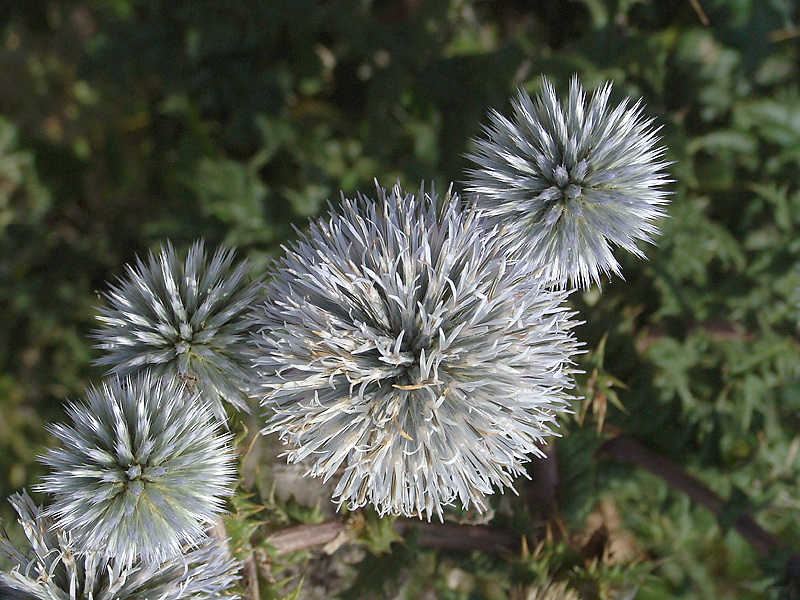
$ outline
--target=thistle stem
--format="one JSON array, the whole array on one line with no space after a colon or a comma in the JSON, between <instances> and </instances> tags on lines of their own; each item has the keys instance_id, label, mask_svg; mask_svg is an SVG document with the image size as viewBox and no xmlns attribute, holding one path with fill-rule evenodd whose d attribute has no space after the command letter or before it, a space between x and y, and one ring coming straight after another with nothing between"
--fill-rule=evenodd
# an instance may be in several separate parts
<instances>
[{"instance_id":1,"label":"thistle stem","mask_svg":"<svg viewBox=\"0 0 800 600\"><path fill-rule=\"evenodd\" d=\"M752 342L758 339L758 333L741 329L738 325L722 320L708 320L692 321L684 324L683 328L687 331L694 332L701 332L714 341L723 341L730 340L746 342ZM669 334L663 328L656 326L650 326L644 329L644 335L637 340L636 347L640 352L644 352L654 343ZM796 346L800 346L800 334L795 334L792 338Z\"/></svg>"},{"instance_id":2,"label":"thistle stem","mask_svg":"<svg viewBox=\"0 0 800 600\"><path fill-rule=\"evenodd\" d=\"M336 518L317 524L307 524L294 526L275 532L267 537L266 541L281 554L295 552L312 548L330 543L338 536L347 531L348 524L346 519Z\"/></svg>"},{"instance_id":3,"label":"thistle stem","mask_svg":"<svg viewBox=\"0 0 800 600\"><path fill-rule=\"evenodd\" d=\"M399 535L405 535L418 530L417 544L421 547L464 551L479 550L499 554L513 553L521 548L521 536L509 532L490 529L484 526L447 523L432 523L405 518L398 518L392 526ZM281 554L314 548L331 543L339 536L347 533L350 526L348 520L341 518L335 518L318 524L294 526L277 532L267 537L267 542Z\"/></svg>"}]
</instances>

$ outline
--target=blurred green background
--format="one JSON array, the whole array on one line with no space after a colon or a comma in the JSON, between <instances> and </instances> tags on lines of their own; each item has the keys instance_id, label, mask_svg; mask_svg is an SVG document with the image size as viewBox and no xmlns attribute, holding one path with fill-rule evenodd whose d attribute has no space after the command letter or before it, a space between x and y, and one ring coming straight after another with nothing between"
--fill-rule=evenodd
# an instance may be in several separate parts
<instances>
[{"instance_id":1,"label":"blurred green background","mask_svg":"<svg viewBox=\"0 0 800 600\"><path fill-rule=\"evenodd\" d=\"M558 449L560 523L577 537L600 506L617 516L608 538L625 538L633 549L627 559L597 567L608 582L638 565L638 599L732 599L787 597L772 584L782 571L781 555L763 561L728 527L746 510L767 529L800 551L800 349L797 329L800 244L800 10L794 0L344 0L340 1L196 0L0 1L0 497L33 484L43 470L34 459L49 440L44 425L62 418L62 404L102 377L90 342L99 296L135 257L168 239L184 250L195 238L236 246L263 266L310 216L323 213L327 201L398 181L412 191L423 181L461 190L470 138L479 134L490 106L508 114L510 96L519 85L537 93L544 73L563 91L574 72L589 90L613 79L612 102L641 97L667 145L674 193L657 247L647 247L648 262L622 256L625 278L571 297L585 324L577 331L589 351L581 365L597 378L581 378L587 406L609 405L602 433L590 407L587 420L565 422ZM719 521L658 480L628 466L593 460L598 443L616 431L627 431L678 463L729 500ZM396 582L397 593L454 599L493 598L512 589L519 572L478 557L457 557L460 570L473 574L472 585L451 585L444 555L421 555L410 560L422 583ZM612 585L598 597L627 597ZM364 592L364 597L395 597L385 590ZM525 512L517 500L506 523ZM607 333L603 355L596 348Z\"/></svg>"}]
</instances>

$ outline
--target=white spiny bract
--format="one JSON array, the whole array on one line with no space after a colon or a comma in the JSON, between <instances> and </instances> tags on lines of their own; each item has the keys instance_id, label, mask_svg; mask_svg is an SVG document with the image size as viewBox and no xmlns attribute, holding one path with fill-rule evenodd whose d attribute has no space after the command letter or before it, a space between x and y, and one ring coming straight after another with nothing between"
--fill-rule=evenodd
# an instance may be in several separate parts
<instances>
[{"instance_id":1,"label":"white spiny bract","mask_svg":"<svg viewBox=\"0 0 800 600\"><path fill-rule=\"evenodd\" d=\"M247 348L249 322L246 316L257 298L258 284L250 281L250 263L243 261L233 268L234 254L232 250L219 249L208 262L202 241L190 247L185 263L179 260L173 247L168 243L157 256L150 254L147 265L139 258L135 267L129 266L125 277L105 295L108 305L100 309L102 326L93 336L100 341L95 347L107 351L96 363L110 367L109 373L122 376L150 367L156 374L177 376L202 392L204 400L211 403L217 417L225 423L226 417L223 400L240 410L249 411L246 403L250 361Z\"/></svg>"},{"instance_id":2,"label":"white spiny bract","mask_svg":"<svg viewBox=\"0 0 800 600\"><path fill-rule=\"evenodd\" d=\"M8 600L236 600L238 596L229 591L238 578L240 564L231 558L224 542L206 539L197 547L160 564L138 562L130 565L98 552L81 553L74 545L70 534L58 529L42 508L36 506L25 491L10 498L27 541L27 548L17 548L0 530L0 555L12 563L9 571L0 571L0 598Z\"/></svg>"},{"instance_id":3,"label":"white spiny bract","mask_svg":"<svg viewBox=\"0 0 800 600\"><path fill-rule=\"evenodd\" d=\"M462 210L458 196L448 193L440 209L435 194L409 195L396 186L389 195L379 187L377 203L361 196L354 200L344 199L341 210L312 223L308 235L288 248L266 289L267 302L255 309L262 330L253 338L259 354L254 360L269 418L263 433L277 433L288 446L288 462L304 464L309 475L327 478L339 476L333 499L351 509L370 503L381 513L442 517L442 507L456 501L485 510L485 495L493 493L493 485L510 487L530 454L542 455L536 443L552 433L557 413L567 406L567 389L572 387L570 357L576 350L570 313L561 305L568 292L552 289L527 261L507 258L496 232L485 230L479 214L471 205Z\"/></svg>"},{"instance_id":4,"label":"white spiny bract","mask_svg":"<svg viewBox=\"0 0 800 600\"><path fill-rule=\"evenodd\" d=\"M613 109L608 106L611 83L594 92L588 102L577 78L572 78L566 103L560 105L552 85L543 78L543 92L533 101L522 88L513 102L513 118L509 119L494 110L489 115L491 125L485 128L485 139L475 140L476 150L469 156L479 167L469 171L471 180L467 188L476 195L491 224L503 224L506 236L520 247L523 253L545 269L546 277L557 282L566 282L588 289L593 281L600 283L601 275L620 274L620 266L612 252L612 246L619 246L639 257L645 256L636 244L639 240L653 242L651 236L659 232L654 222L664 215L667 192L660 188L668 181L664 169L663 148L657 147L659 139L652 119L644 117L641 102L629 107L627 100Z\"/></svg>"},{"instance_id":5,"label":"white spiny bract","mask_svg":"<svg viewBox=\"0 0 800 600\"><path fill-rule=\"evenodd\" d=\"M113 377L100 388L88 388L84 404L71 403L66 407L73 424L51 426L50 431L61 443L61 447L49 450L41 459L52 470L37 489L55 497L48 511L60 529L72 531L77 548L83 551L102 551L124 563L130 563L139 557L146 562L166 560L179 553L183 545L198 542L204 535L204 527L215 519L223 509L224 498L232 494L235 469L229 434L222 434L208 406L186 392L185 386L174 378L154 376L146 372L124 379Z\"/></svg>"}]
</instances>

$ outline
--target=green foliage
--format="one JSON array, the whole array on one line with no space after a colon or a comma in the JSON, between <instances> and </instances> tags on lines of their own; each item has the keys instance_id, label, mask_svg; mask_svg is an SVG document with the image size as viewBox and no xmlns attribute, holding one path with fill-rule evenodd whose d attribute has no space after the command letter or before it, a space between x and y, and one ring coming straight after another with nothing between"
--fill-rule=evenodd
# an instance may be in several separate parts
<instances>
[{"instance_id":1,"label":"green foliage","mask_svg":"<svg viewBox=\"0 0 800 600\"><path fill-rule=\"evenodd\" d=\"M39 220L48 207L50 199L47 189L40 182L35 169L33 152L19 151L17 147L17 131L13 124L4 119L0 119L0 233L13 223L34 223Z\"/></svg>"},{"instance_id":2,"label":"green foliage","mask_svg":"<svg viewBox=\"0 0 800 600\"><path fill-rule=\"evenodd\" d=\"M402 585L416 586L416 584L402 579L411 570L416 570L425 557L416 553L415 540L412 535L402 543L393 545L391 553L368 554L357 567L357 576L349 589L340 596L341 600L356 600L367 597L380 597L379 593L391 597L399 592Z\"/></svg>"},{"instance_id":3,"label":"green foliage","mask_svg":"<svg viewBox=\"0 0 800 600\"><path fill-rule=\"evenodd\" d=\"M255 533L266 521L254 517L263 511L265 507L250 500L251 495L238 490L236 495L231 499L232 509L224 520L224 526L232 552L237 559L242 560L251 556L252 552L252 546L251 541Z\"/></svg>"},{"instance_id":4,"label":"green foliage","mask_svg":"<svg viewBox=\"0 0 800 600\"><path fill-rule=\"evenodd\" d=\"M620 598L633 585L644 600L791 598L777 586L786 563L783 554L763 561L729 527L744 510L796 551L800 530L797 482L800 478L800 294L800 103L796 6L789 0L487 2L482 0L370 1L71 0L67 2L6 3L0 10L0 213L0 498L31 484L41 473L34 458L49 441L43 425L61 418L61 404L101 377L87 335L94 326L98 296L134 257L170 237L180 251L196 238L236 245L259 266L329 201L399 181L412 190L423 178L441 189L463 180L470 137L477 134L490 106L507 113L509 96L518 84L535 93L543 72L562 90L576 71L588 89L614 78L613 102L640 96L662 130L675 192L656 247L646 248L648 262L620 256L627 281L616 280L570 298L584 323L577 332L589 352L581 358L583 400L557 442L557 514L540 518L527 505L537 482L519 482L520 499L497 497L495 524L523 524L532 535L564 530L562 550L555 544L519 569L503 558L419 549L413 537L397 542L387 521L367 520L362 532L368 553L354 569L348 598L417 597L496 598L544 573L591 587L596 597ZM632 467L594 459L599 444L623 430L693 473L728 501L719 520L658 480ZM264 550L258 543L274 527L323 519L318 508L245 494L236 497L228 534L242 554ZM617 563L584 561L576 538L597 506L609 497L648 560ZM303 593L263 583L264 598ZM292 556L275 567L297 568L305 558Z\"/></svg>"},{"instance_id":5,"label":"green foliage","mask_svg":"<svg viewBox=\"0 0 800 600\"><path fill-rule=\"evenodd\" d=\"M364 520L361 526L357 540L365 544L366 548L373 554L377 555L390 552L392 544L401 540L401 538L393 528L394 519L390 517L386 518L381 518L373 511L364 511Z\"/></svg>"}]
</instances>

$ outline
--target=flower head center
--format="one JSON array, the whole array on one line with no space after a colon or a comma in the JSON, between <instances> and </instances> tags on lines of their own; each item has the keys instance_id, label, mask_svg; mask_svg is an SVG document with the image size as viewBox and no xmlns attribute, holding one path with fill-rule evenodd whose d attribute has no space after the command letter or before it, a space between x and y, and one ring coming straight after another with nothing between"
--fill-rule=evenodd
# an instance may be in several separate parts
<instances>
[{"instance_id":1,"label":"flower head center","mask_svg":"<svg viewBox=\"0 0 800 600\"><path fill-rule=\"evenodd\" d=\"M124 480L129 487L136 483L135 487L144 486L145 483L155 481L160 477L168 473L165 467L142 465L135 463L124 470Z\"/></svg>"},{"instance_id":2,"label":"flower head center","mask_svg":"<svg viewBox=\"0 0 800 600\"><path fill-rule=\"evenodd\" d=\"M575 217L580 217L583 213L583 200L584 182L589 166L585 158L578 161L565 159L553 171L551 176L546 178L551 185L538 194L537 199L544 202L544 220L547 225L554 225L564 214L568 213Z\"/></svg>"},{"instance_id":3,"label":"flower head center","mask_svg":"<svg viewBox=\"0 0 800 600\"><path fill-rule=\"evenodd\" d=\"M142 469L140 465L135 464L125 471L129 481L137 480L142 474Z\"/></svg>"},{"instance_id":4,"label":"flower head center","mask_svg":"<svg viewBox=\"0 0 800 600\"><path fill-rule=\"evenodd\" d=\"M384 365L381 369L383 378L388 379L393 388L403 390L416 390L438 382L438 366L441 361L438 350L430 337L421 332L407 336L408 331L402 330L397 337L376 341L377 352L374 358Z\"/></svg>"},{"instance_id":5,"label":"flower head center","mask_svg":"<svg viewBox=\"0 0 800 600\"><path fill-rule=\"evenodd\" d=\"M551 185L540 194L540 198L546 201L554 200L561 203L567 204L582 197L583 187L585 177L588 171L588 165L587 160L583 159L578 162L570 161L565 160L553 170L552 176L548 178Z\"/></svg>"}]
</instances>

